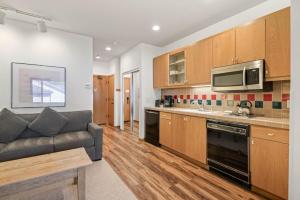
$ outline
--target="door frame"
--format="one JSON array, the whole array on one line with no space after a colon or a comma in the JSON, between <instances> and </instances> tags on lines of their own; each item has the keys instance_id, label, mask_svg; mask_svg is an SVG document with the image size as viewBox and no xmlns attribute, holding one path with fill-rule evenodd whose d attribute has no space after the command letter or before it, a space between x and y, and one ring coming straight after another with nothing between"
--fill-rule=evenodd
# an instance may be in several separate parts
<instances>
[{"instance_id":1,"label":"door frame","mask_svg":"<svg viewBox=\"0 0 300 200\"><path fill-rule=\"evenodd\" d=\"M124 113L125 115L124 108L124 95L125 97L124 90L124 76L129 74L131 75L130 86L130 97L131 95L130 102L130 125L132 130L133 128L133 98L132 98L134 93L133 85L133 81L132 74L135 73L141 73L140 67L136 67L138 68L121 73L121 104L120 108L121 106L120 112L121 110L120 121L120 129L123 130L124 130ZM139 121L141 121L141 115L139 115ZM141 86L139 93L141 97ZM140 106L139 107L139 113L140 111ZM139 101L139 105L142 105L140 103ZM140 136L140 132L139 130L139 134ZM141 84L141 79L140 82ZM140 77L140 74L139 75Z\"/></svg>"}]
</instances>

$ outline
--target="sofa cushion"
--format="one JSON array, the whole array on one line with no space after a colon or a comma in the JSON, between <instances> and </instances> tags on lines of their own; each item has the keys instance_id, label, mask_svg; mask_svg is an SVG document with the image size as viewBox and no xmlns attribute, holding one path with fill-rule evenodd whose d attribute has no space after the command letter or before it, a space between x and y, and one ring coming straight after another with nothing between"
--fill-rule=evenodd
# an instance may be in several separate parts
<instances>
[{"instance_id":1,"label":"sofa cushion","mask_svg":"<svg viewBox=\"0 0 300 200\"><path fill-rule=\"evenodd\" d=\"M87 111L82 111L64 112L60 114L62 114L69 119L69 121L66 125L61 131L61 133L64 133L78 131L87 131L88 125L88 124L92 122L92 112L89 110L85 110Z\"/></svg>"},{"instance_id":2,"label":"sofa cushion","mask_svg":"<svg viewBox=\"0 0 300 200\"><path fill-rule=\"evenodd\" d=\"M3 143L2 143L0 143L0 151L7 145Z\"/></svg>"},{"instance_id":3,"label":"sofa cushion","mask_svg":"<svg viewBox=\"0 0 300 200\"><path fill-rule=\"evenodd\" d=\"M22 139L16 140L8 144L2 149L0 151L0 161L6 161L11 160L40 155L43 154L51 153L54 151L53 148L53 137L39 137L41 138L36 138Z\"/></svg>"},{"instance_id":4,"label":"sofa cushion","mask_svg":"<svg viewBox=\"0 0 300 200\"><path fill-rule=\"evenodd\" d=\"M25 120L19 117L15 114L8 110L9 109L4 108L0 113L0 143L8 143L16 139L26 128L28 124L29 123Z\"/></svg>"},{"instance_id":5,"label":"sofa cushion","mask_svg":"<svg viewBox=\"0 0 300 200\"><path fill-rule=\"evenodd\" d=\"M61 134L54 136L54 149L55 151L59 151L71 149L76 148L83 147L87 148L93 146L94 144L94 140L92 136L86 131L80 131L76 132L73 132Z\"/></svg>"},{"instance_id":6,"label":"sofa cushion","mask_svg":"<svg viewBox=\"0 0 300 200\"><path fill-rule=\"evenodd\" d=\"M46 136L53 136L57 134L66 124L68 122L68 118L67 118L61 114L49 108L45 108L38 116L37 118L30 123L28 127L32 130L40 133L41 135Z\"/></svg>"}]
</instances>

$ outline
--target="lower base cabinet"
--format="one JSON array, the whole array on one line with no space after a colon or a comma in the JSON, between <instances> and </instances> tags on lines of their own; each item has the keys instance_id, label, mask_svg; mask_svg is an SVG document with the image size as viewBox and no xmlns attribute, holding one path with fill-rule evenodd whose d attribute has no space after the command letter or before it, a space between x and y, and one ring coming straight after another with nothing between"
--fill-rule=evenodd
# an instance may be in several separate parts
<instances>
[{"instance_id":1,"label":"lower base cabinet","mask_svg":"<svg viewBox=\"0 0 300 200\"><path fill-rule=\"evenodd\" d=\"M160 115L160 133L159 140L160 144L165 146L169 148L172 148L172 129L171 114L169 113L165 113L161 112Z\"/></svg>"},{"instance_id":2,"label":"lower base cabinet","mask_svg":"<svg viewBox=\"0 0 300 200\"><path fill-rule=\"evenodd\" d=\"M288 144L281 141L284 137L284 131L278 132L278 130L274 130L270 132L270 129L266 130L258 129L253 128L252 131L261 130L260 135L256 133L257 136L261 136L263 138L253 137L251 139L250 153L251 173L251 181L252 185L267 192L268 192L285 199L288 199L288 160L289 156L288 152L289 146ZM270 139L266 139L265 135L269 135ZM288 137L288 131L286 131L286 137ZM285 141L288 139L284 139Z\"/></svg>"},{"instance_id":3,"label":"lower base cabinet","mask_svg":"<svg viewBox=\"0 0 300 200\"><path fill-rule=\"evenodd\" d=\"M160 143L165 146L170 148L176 151L204 164L206 164L206 118L195 117L177 114L171 114L161 113L160 122Z\"/></svg>"}]
</instances>

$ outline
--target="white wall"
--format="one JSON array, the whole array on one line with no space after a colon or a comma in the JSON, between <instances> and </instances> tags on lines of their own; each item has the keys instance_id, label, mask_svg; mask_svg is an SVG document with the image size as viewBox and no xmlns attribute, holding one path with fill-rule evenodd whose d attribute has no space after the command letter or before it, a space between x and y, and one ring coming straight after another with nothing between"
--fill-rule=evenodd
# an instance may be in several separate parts
<instances>
[{"instance_id":1,"label":"white wall","mask_svg":"<svg viewBox=\"0 0 300 200\"><path fill-rule=\"evenodd\" d=\"M140 45L138 45L134 47L127 52L122 55L121 55L120 59L121 73L122 74L131 70L141 67L141 49Z\"/></svg>"},{"instance_id":2,"label":"white wall","mask_svg":"<svg viewBox=\"0 0 300 200\"><path fill-rule=\"evenodd\" d=\"M183 38L170 44L163 47L163 52L167 52L173 50L177 48L183 47L189 44L191 44L202 39L207 38L216 34L224 31L234 27L248 22L276 11L286 7L290 6L290 0L269 0L265 2L247 10L229 18L223 20L215 24L208 27Z\"/></svg>"},{"instance_id":3,"label":"white wall","mask_svg":"<svg viewBox=\"0 0 300 200\"><path fill-rule=\"evenodd\" d=\"M140 70L140 95L139 108L140 134L140 138L144 139L144 110L145 106L154 106L156 98L160 98L160 90L155 91L153 88L153 58L161 53L161 48L155 46L142 43L136 46L121 56L120 60L121 72L121 76L122 78L122 74L132 70L136 70L136 69ZM123 94L121 94L121 99L120 108L123 108L123 97L122 99ZM121 91L123 91L123 82L121 78ZM120 118L121 126L123 119L123 113ZM121 109L122 114L124 109Z\"/></svg>"},{"instance_id":4,"label":"white wall","mask_svg":"<svg viewBox=\"0 0 300 200\"><path fill-rule=\"evenodd\" d=\"M290 129L290 137L289 170L289 199L294 200L298 200L300 197L300 192L299 188L300 184L300 135L299 126L297 123L300 117L300 96L299 89L300 81L299 77L300 71L300 44L300 0L292 0L291 11L292 15L291 19L292 31L292 42L291 40L292 48L291 53L292 58L291 87L291 107L290 112L291 110Z\"/></svg>"},{"instance_id":5,"label":"white wall","mask_svg":"<svg viewBox=\"0 0 300 200\"><path fill-rule=\"evenodd\" d=\"M120 90L120 60L119 58L115 58L109 62L109 67L110 71L109 73L114 75L114 87L115 85L114 92L114 126L120 126L120 95L121 97Z\"/></svg>"},{"instance_id":6,"label":"white wall","mask_svg":"<svg viewBox=\"0 0 300 200\"><path fill-rule=\"evenodd\" d=\"M92 109L92 91L91 87L92 82L93 66L92 38L88 37L56 30L49 28L47 33L41 33L36 30L36 25L13 20L6 20L6 25L0 25L0 96L0 110L4 107L10 108L11 100L11 62L20 62L45 65L66 67L67 79L66 87L67 85L66 107L56 108L57 110L66 111ZM15 109L16 112L22 113L41 112L40 108L30 109ZM85 87L85 84L89 84L88 88Z\"/></svg>"},{"instance_id":7,"label":"white wall","mask_svg":"<svg viewBox=\"0 0 300 200\"><path fill-rule=\"evenodd\" d=\"M161 90L154 90L153 87L153 58L160 54L161 50L161 48L151 45L145 44L141 44L141 62L142 66L141 71L141 91L140 116L140 138L145 138L144 119L145 118L144 111L145 107L151 106L155 106L155 100L161 98Z\"/></svg>"},{"instance_id":8,"label":"white wall","mask_svg":"<svg viewBox=\"0 0 300 200\"><path fill-rule=\"evenodd\" d=\"M94 61L93 64L93 74L96 75L109 75L111 74L110 63L101 61Z\"/></svg>"},{"instance_id":9,"label":"white wall","mask_svg":"<svg viewBox=\"0 0 300 200\"><path fill-rule=\"evenodd\" d=\"M140 72L136 73L133 73L133 77L132 75L133 80L133 84L134 90L133 89L134 93L133 91L134 104L133 115L133 120L138 121L139 121L139 107L140 97L139 99L140 95Z\"/></svg>"}]
</instances>

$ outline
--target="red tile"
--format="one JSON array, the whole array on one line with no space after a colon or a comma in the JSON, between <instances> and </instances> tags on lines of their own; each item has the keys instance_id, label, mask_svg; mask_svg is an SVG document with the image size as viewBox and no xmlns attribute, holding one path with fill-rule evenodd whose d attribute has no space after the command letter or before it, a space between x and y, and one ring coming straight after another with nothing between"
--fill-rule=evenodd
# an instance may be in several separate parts
<instances>
[{"instance_id":1,"label":"red tile","mask_svg":"<svg viewBox=\"0 0 300 200\"><path fill-rule=\"evenodd\" d=\"M234 101L240 101L240 95L239 94L235 94L234 97Z\"/></svg>"},{"instance_id":2,"label":"red tile","mask_svg":"<svg viewBox=\"0 0 300 200\"><path fill-rule=\"evenodd\" d=\"M180 95L180 99L183 99L185 97L182 95Z\"/></svg>"},{"instance_id":3,"label":"red tile","mask_svg":"<svg viewBox=\"0 0 300 200\"><path fill-rule=\"evenodd\" d=\"M206 95L202 95L202 100L206 100L207 98L207 96Z\"/></svg>"},{"instance_id":4,"label":"red tile","mask_svg":"<svg viewBox=\"0 0 300 200\"><path fill-rule=\"evenodd\" d=\"M198 99L198 95L194 95L194 99L197 100Z\"/></svg>"},{"instance_id":5,"label":"red tile","mask_svg":"<svg viewBox=\"0 0 300 200\"><path fill-rule=\"evenodd\" d=\"M189 100L190 99L190 95L187 95L187 99Z\"/></svg>"},{"instance_id":6,"label":"red tile","mask_svg":"<svg viewBox=\"0 0 300 200\"><path fill-rule=\"evenodd\" d=\"M272 101L272 94L264 94L263 96L263 100L266 101Z\"/></svg>"},{"instance_id":7,"label":"red tile","mask_svg":"<svg viewBox=\"0 0 300 200\"><path fill-rule=\"evenodd\" d=\"M211 95L211 100L216 100L216 95L214 94L215 95Z\"/></svg>"},{"instance_id":8,"label":"red tile","mask_svg":"<svg viewBox=\"0 0 300 200\"><path fill-rule=\"evenodd\" d=\"M250 101L255 101L255 94L248 94L247 96L247 100Z\"/></svg>"},{"instance_id":9,"label":"red tile","mask_svg":"<svg viewBox=\"0 0 300 200\"><path fill-rule=\"evenodd\" d=\"M286 102L286 101L290 100L290 94L282 94L282 101Z\"/></svg>"},{"instance_id":10,"label":"red tile","mask_svg":"<svg viewBox=\"0 0 300 200\"><path fill-rule=\"evenodd\" d=\"M177 95L174 95L174 99L177 99Z\"/></svg>"}]
</instances>

